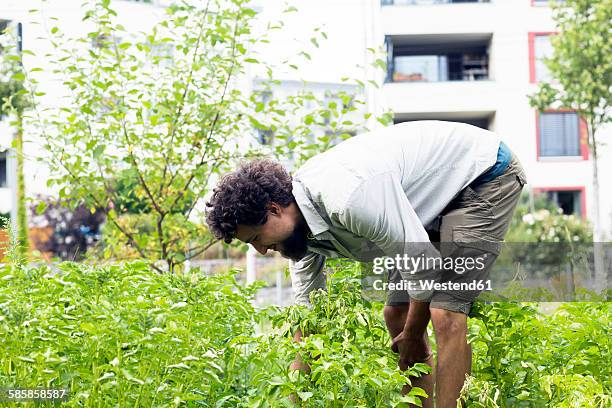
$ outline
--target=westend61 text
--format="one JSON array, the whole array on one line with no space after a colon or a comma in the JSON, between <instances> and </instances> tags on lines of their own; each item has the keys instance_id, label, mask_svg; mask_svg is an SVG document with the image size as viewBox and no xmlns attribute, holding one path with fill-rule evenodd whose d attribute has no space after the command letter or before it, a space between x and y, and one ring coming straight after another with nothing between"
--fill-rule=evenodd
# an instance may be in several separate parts
<instances>
[{"instance_id":1,"label":"westend61 text","mask_svg":"<svg viewBox=\"0 0 612 408\"><path fill-rule=\"evenodd\" d=\"M372 283L375 290L388 291L413 291L417 290L422 291L482 291L492 291L491 280L476 280L469 282L453 282L449 281L445 282L438 282L434 280L425 280L411 281L403 280L399 282L385 282L381 280L376 280Z\"/></svg>"}]
</instances>

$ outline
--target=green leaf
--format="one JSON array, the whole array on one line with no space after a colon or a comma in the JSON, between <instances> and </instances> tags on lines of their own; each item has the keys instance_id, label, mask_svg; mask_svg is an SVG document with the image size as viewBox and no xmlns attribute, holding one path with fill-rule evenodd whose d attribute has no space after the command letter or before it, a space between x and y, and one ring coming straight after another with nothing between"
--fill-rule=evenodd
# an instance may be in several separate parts
<instances>
[{"instance_id":1,"label":"green leaf","mask_svg":"<svg viewBox=\"0 0 612 408\"><path fill-rule=\"evenodd\" d=\"M100 158L104 152L105 148L106 147L102 145L98 145L94 148L93 153L93 158L97 160L97 159L101 159Z\"/></svg>"},{"instance_id":2,"label":"green leaf","mask_svg":"<svg viewBox=\"0 0 612 408\"><path fill-rule=\"evenodd\" d=\"M40 215L41 214L44 212L47 207L47 203L44 201L40 201L36 207L36 213Z\"/></svg>"}]
</instances>

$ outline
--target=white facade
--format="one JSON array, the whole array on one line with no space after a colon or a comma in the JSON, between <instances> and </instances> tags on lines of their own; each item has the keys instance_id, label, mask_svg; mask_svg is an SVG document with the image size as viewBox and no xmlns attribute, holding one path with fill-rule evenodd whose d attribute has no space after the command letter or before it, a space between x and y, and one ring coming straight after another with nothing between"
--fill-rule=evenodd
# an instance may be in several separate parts
<instances>
[{"instance_id":1,"label":"white facade","mask_svg":"<svg viewBox=\"0 0 612 408\"><path fill-rule=\"evenodd\" d=\"M380 11L375 22L381 37L386 35L394 44L401 44L404 50L417 50L423 54L429 45L434 55L439 44L478 43L484 46L488 55L488 79L478 80L428 82L422 81L386 82L382 91L382 102L392 109L397 120L433 119L458 120L480 119L488 122L488 128L500 134L519 157L525 168L529 179L529 189L535 190L574 190L583 191L582 205L586 207L582 212L588 218L593 212L592 162L581 155L574 157L539 157L536 111L529 106L527 95L534 93L538 87L532 80L533 53L529 40L536 33L548 33L556 31L551 11L547 5L532 4L532 0L491 0L487 2L447 4L443 1L423 0L408 0L384 1L382 6L378 0L372 0L379 4ZM602 228L609 233L612 228L612 189L607 179L612 167L610 146L599 147L600 201ZM612 127L599 132L599 140L609 140L612 135Z\"/></svg>"}]
</instances>

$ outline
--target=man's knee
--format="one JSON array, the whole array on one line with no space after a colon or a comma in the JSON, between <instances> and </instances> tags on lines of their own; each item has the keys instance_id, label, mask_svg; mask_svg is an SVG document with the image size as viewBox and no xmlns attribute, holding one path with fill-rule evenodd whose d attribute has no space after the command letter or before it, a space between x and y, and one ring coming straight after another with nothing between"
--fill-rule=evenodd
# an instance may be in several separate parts
<instances>
[{"instance_id":1,"label":"man's knee","mask_svg":"<svg viewBox=\"0 0 612 408\"><path fill-rule=\"evenodd\" d=\"M467 337L467 317L465 314L458 312L454 312L442 309L431 308L431 319L438 341L442 339L463 338Z\"/></svg>"},{"instance_id":2,"label":"man's knee","mask_svg":"<svg viewBox=\"0 0 612 408\"><path fill-rule=\"evenodd\" d=\"M409 308L409 304L388 305L385 305L383 311L383 315L386 322L392 322L396 321L400 319L405 319Z\"/></svg>"}]
</instances>

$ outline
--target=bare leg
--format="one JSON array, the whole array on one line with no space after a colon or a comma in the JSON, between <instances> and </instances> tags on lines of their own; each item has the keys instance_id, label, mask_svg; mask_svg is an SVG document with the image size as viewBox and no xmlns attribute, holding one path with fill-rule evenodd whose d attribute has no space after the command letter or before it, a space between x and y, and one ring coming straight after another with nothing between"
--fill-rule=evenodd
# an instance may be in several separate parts
<instances>
[{"instance_id":1,"label":"bare leg","mask_svg":"<svg viewBox=\"0 0 612 408\"><path fill-rule=\"evenodd\" d=\"M431 308L431 317L436 337L438 356L436 371L436 408L456 408L458 399L465 380L465 376L471 371L471 348L467 341L467 316L462 313L433 308Z\"/></svg>"},{"instance_id":2,"label":"bare leg","mask_svg":"<svg viewBox=\"0 0 612 408\"><path fill-rule=\"evenodd\" d=\"M398 335L404 328L409 307L408 303L395 306L386 305L384 308L384 317L390 335L392 339ZM423 400L423 408L433 408L433 391L434 377L433 373L428 375L422 376L417 378L413 377L411 379L413 386L421 388L429 395L429 398ZM406 385L402 390L402 394L407 394L410 390L410 386ZM433 369L433 357L425 362L427 364ZM427 332L424 333L427 341Z\"/></svg>"}]
</instances>

